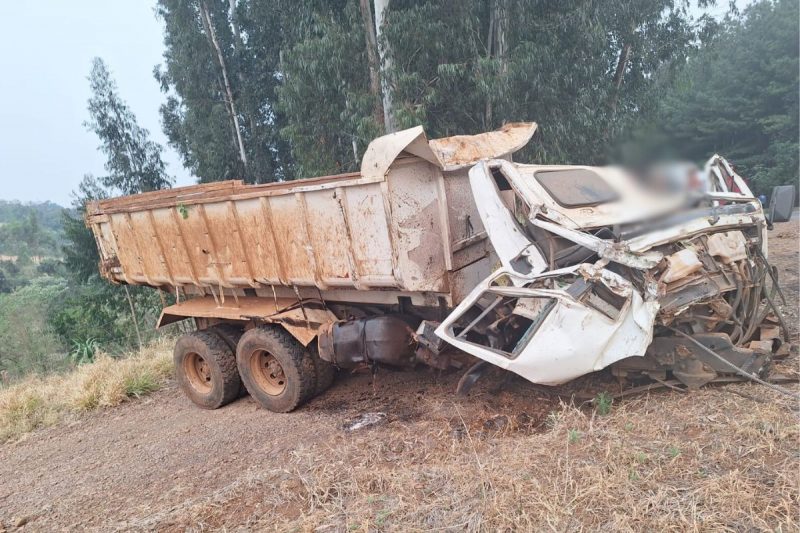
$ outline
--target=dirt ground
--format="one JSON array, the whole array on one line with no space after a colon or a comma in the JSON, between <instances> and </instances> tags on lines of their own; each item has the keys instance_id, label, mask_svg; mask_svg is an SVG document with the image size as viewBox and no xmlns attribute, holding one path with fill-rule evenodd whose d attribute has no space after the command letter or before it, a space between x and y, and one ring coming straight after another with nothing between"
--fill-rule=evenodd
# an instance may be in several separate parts
<instances>
[{"instance_id":1,"label":"dirt ground","mask_svg":"<svg viewBox=\"0 0 800 533\"><path fill-rule=\"evenodd\" d=\"M502 530L797 530L800 505L797 401L755 384L720 385L688 393L658 391L617 400L605 417L585 401L568 399L570 390L593 390L614 385L605 374L593 375L576 384L556 390L534 386L516 378L506 383L499 372L483 379L467 399L452 396L459 375L422 369L411 372L383 372L376 375L342 375L329 392L288 415L262 411L248 396L216 412L197 409L173 386L144 399L33 433L22 441L0 445L0 530L221 530L341 531ZM798 335L798 222L777 225L770 235L770 259L778 267L788 304L782 307L796 343ZM796 352L777 367L784 375L797 373ZM367 412L377 423L349 430Z\"/></svg>"}]
</instances>

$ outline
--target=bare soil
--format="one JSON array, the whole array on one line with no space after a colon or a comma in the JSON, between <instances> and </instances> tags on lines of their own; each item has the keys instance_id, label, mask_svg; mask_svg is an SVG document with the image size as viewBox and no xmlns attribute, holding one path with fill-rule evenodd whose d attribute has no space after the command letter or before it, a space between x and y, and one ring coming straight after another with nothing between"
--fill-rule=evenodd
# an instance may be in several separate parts
<instances>
[{"instance_id":1,"label":"bare soil","mask_svg":"<svg viewBox=\"0 0 800 533\"><path fill-rule=\"evenodd\" d=\"M70 423L35 432L21 441L0 445L0 530L219 530L344 531L360 530L658 530L797 530L800 504L797 401L755 384L737 384L682 393L667 390L616 400L609 415L601 417L590 404L569 394L612 390L615 385L604 372L559 389L540 388L498 372L485 377L467 399L452 396L460 374L423 370L339 376L332 389L291 414L270 414L246 397L214 412L197 409L173 385L140 401L81 417ZM798 222L777 225L770 235L770 259L778 268L788 303L782 307L796 343L798 334ZM777 367L784 374L797 373L797 356L795 352ZM364 413L377 413L374 424L348 431Z\"/></svg>"}]
</instances>

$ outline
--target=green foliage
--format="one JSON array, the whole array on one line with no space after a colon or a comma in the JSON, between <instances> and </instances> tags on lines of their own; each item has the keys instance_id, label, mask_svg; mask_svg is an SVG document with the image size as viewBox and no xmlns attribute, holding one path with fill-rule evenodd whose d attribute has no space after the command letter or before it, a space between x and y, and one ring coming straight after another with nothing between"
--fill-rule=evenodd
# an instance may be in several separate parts
<instances>
[{"instance_id":1,"label":"green foliage","mask_svg":"<svg viewBox=\"0 0 800 533\"><path fill-rule=\"evenodd\" d=\"M275 107L275 88L280 82L280 49L290 27L298 21L292 19L297 10L294 0L275 0L267 2L239 2L239 8L231 13L228 2L211 2L203 0L159 0L157 10L165 25L165 43L164 65L156 68L154 73L168 99L161 109L164 129L170 143L181 155L185 165L203 182L231 179L244 179L252 183L262 183L290 177L289 146L278 134L284 121ZM211 24L222 54L232 92L248 164L244 165L240 159L235 128L226 93L222 69L209 30L201 14L201 4L208 10Z\"/></svg>"},{"instance_id":2,"label":"green foliage","mask_svg":"<svg viewBox=\"0 0 800 533\"><path fill-rule=\"evenodd\" d=\"M61 228L60 221L61 213L64 208L52 202L28 203L24 203L17 201L0 200L0 227L6 224L28 220L32 212L36 216L37 224L43 229L58 234Z\"/></svg>"},{"instance_id":3,"label":"green foliage","mask_svg":"<svg viewBox=\"0 0 800 533\"><path fill-rule=\"evenodd\" d=\"M570 429L568 432L568 440L570 444L574 444L576 443L580 440L581 436L580 432L578 430L574 429Z\"/></svg>"},{"instance_id":4,"label":"green foliage","mask_svg":"<svg viewBox=\"0 0 800 533\"><path fill-rule=\"evenodd\" d=\"M73 363L78 365L88 363L94 362L95 356L100 347L99 342L94 337L88 337L82 340L72 340L72 348L70 351L69 356Z\"/></svg>"},{"instance_id":5,"label":"green foliage","mask_svg":"<svg viewBox=\"0 0 800 533\"><path fill-rule=\"evenodd\" d=\"M90 229L86 227L83 219L85 211L85 206L88 201L105 198L109 195L92 176L86 175L83 179L76 194L75 207L74 213L65 210L62 216L62 221L65 238L65 243L62 249L65 266L71 276L83 283L98 272L99 256L95 239Z\"/></svg>"},{"instance_id":6,"label":"green foliage","mask_svg":"<svg viewBox=\"0 0 800 533\"><path fill-rule=\"evenodd\" d=\"M63 208L51 202L33 203L27 203L13 202L0 200L0 255L9 256L25 255L26 256L51 257L59 255L58 249L63 240L63 233L60 222L61 215Z\"/></svg>"},{"instance_id":7,"label":"green foliage","mask_svg":"<svg viewBox=\"0 0 800 533\"><path fill-rule=\"evenodd\" d=\"M160 380L150 372L141 372L139 373L134 373L125 377L123 381L123 389L126 397L140 397L159 389L161 385Z\"/></svg>"},{"instance_id":8,"label":"green foliage","mask_svg":"<svg viewBox=\"0 0 800 533\"><path fill-rule=\"evenodd\" d=\"M279 108L288 119L288 125L281 130L282 135L292 144L296 175L304 177L358 170L361 155L372 138L381 134L381 125L376 124L371 115L374 101L369 92L369 82L364 33L357 2L346 2L342 10L332 5L321 7L313 11L309 33L284 54L285 82L278 88Z\"/></svg>"},{"instance_id":9,"label":"green foliage","mask_svg":"<svg viewBox=\"0 0 800 533\"><path fill-rule=\"evenodd\" d=\"M385 64L386 82L393 92L393 109L398 129L422 124L431 137L486 131L509 121L537 120L542 133L526 156L544 162L601 162L620 131L649 105L656 72L669 71L685 60L697 36L707 31L708 25L691 22L682 3L675 0L611 1L605 2L522 0L393 0L389 5L381 39L392 65ZM155 72L168 99L162 110L166 134L189 168L204 181L238 178L259 182L356 170L368 142L383 131L372 110L380 96L371 93L364 24L357 0L238 0L233 11L229 3L198 0L160 0L158 11L165 23L165 65ZM201 14L201 5L207 8L227 69L249 163L247 169L240 163L218 57ZM615 73L623 48L630 49L617 84ZM503 45L493 44L500 25Z\"/></svg>"},{"instance_id":10,"label":"green foliage","mask_svg":"<svg viewBox=\"0 0 800 533\"><path fill-rule=\"evenodd\" d=\"M63 355L63 343L48 320L51 304L62 299L66 291L66 283L61 279L39 278L10 294L0 294L0 369L8 372L10 376L17 377L31 372L46 373L56 371L68 364Z\"/></svg>"},{"instance_id":11,"label":"green foliage","mask_svg":"<svg viewBox=\"0 0 800 533\"><path fill-rule=\"evenodd\" d=\"M742 18L728 17L714 36L687 63L675 80L662 89L661 104L654 122L663 125L664 133L675 153L700 162L717 152L736 163L739 172L750 180L756 193L767 193L773 185L798 182L798 138L800 109L798 91L799 31L797 22L800 15L797 0L760 0L746 9Z\"/></svg>"},{"instance_id":12,"label":"green foliage","mask_svg":"<svg viewBox=\"0 0 800 533\"><path fill-rule=\"evenodd\" d=\"M611 411L613 403L613 396L604 390L603 392L598 393L594 400L595 407L598 414L602 416L608 415Z\"/></svg>"},{"instance_id":13,"label":"green foliage","mask_svg":"<svg viewBox=\"0 0 800 533\"><path fill-rule=\"evenodd\" d=\"M118 89L105 64L100 58L94 58L89 80L92 94L88 102L90 120L84 124L101 139L100 150L108 157L105 167L109 174L98 179L104 187L126 194L130 194L167 188L174 181L166 174L165 165L161 157L162 147L149 139L149 132L138 125L135 116L118 94Z\"/></svg>"},{"instance_id":14,"label":"green foliage","mask_svg":"<svg viewBox=\"0 0 800 533\"><path fill-rule=\"evenodd\" d=\"M84 282L70 284L70 290L51 306L49 319L55 333L66 343L70 343L75 339L92 339L105 351L111 353L120 353L135 346L137 342L134 323L123 287L111 284L95 275ZM148 340L156 335L153 327L161 309L161 301L156 290L145 287L129 287L136 315L144 340Z\"/></svg>"}]
</instances>

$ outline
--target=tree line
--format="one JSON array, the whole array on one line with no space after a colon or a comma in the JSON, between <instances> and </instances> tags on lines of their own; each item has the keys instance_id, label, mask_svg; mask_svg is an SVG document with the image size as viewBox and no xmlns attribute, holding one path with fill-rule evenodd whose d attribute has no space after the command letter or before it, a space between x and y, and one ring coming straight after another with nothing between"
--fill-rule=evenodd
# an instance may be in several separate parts
<instances>
[{"instance_id":1,"label":"tree line","mask_svg":"<svg viewBox=\"0 0 800 533\"><path fill-rule=\"evenodd\" d=\"M509 121L534 120L540 124L540 134L524 157L543 163L605 163L616 145L632 135L656 135L682 157L699 160L719 151L735 160L761 191L775 182L795 180L797 165L798 6L795 0L761 0L740 13L732 10L723 20L692 16L688 0L563 0L160 0L156 11L164 23L165 62L154 70L166 99L160 110L169 142L201 182L236 178L255 183L356 170L368 141L383 133L420 124L434 137L491 130Z\"/></svg>"}]
</instances>

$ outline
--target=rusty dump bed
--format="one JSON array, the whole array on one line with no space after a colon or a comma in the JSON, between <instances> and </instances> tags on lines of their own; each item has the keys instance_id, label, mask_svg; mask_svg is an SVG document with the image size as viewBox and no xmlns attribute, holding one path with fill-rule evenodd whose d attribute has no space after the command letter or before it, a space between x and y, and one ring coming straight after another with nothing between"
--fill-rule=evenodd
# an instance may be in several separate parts
<instances>
[{"instance_id":1,"label":"rusty dump bed","mask_svg":"<svg viewBox=\"0 0 800 533\"><path fill-rule=\"evenodd\" d=\"M313 288L324 296L355 291L388 291L436 302L441 296L452 306L492 270L492 252L470 191L467 171L478 159L506 157L526 143L535 131L535 123L511 124L496 132L428 141L420 126L378 138L367 149L359 173L260 185L245 185L239 180L171 189L89 203L85 220L95 235L101 257L101 274L113 282L182 289L193 294L226 293L244 296L271 296L273 288Z\"/></svg>"}]
</instances>

